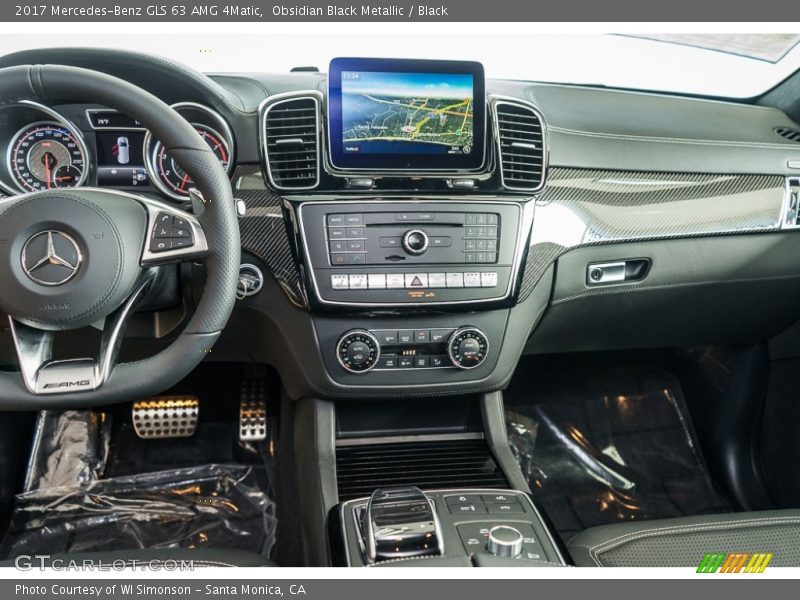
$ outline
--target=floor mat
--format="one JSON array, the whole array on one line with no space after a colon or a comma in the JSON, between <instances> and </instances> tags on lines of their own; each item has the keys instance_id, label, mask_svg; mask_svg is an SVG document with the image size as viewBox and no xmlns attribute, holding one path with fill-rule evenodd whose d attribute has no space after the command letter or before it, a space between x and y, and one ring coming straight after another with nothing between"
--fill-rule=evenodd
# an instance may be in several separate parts
<instances>
[{"instance_id":1,"label":"floor mat","mask_svg":"<svg viewBox=\"0 0 800 600\"><path fill-rule=\"evenodd\" d=\"M274 503L251 482L252 468L241 465L206 465L196 467L99 480L86 485L46 488L18 495L10 526L0 547L0 555L7 557L42 553L57 554L155 548L178 548L209 547L248 550L268 557L275 538Z\"/></svg>"},{"instance_id":2,"label":"floor mat","mask_svg":"<svg viewBox=\"0 0 800 600\"><path fill-rule=\"evenodd\" d=\"M659 369L637 368L633 369L569 370L543 373L529 370L513 382L506 395L506 420L511 448L528 480L535 497L565 541L580 531L595 526L619 522L725 512L730 510L728 503L714 488L701 457L685 407L679 384L670 374Z\"/></svg>"},{"instance_id":3,"label":"floor mat","mask_svg":"<svg viewBox=\"0 0 800 600\"><path fill-rule=\"evenodd\" d=\"M271 494L274 465L264 444L240 443L231 422L201 422L192 438L147 440L137 438L128 419L114 425L110 414L87 411L41 412L23 493L17 495L9 527L0 544L0 558L45 552L49 554L152 548L205 547L245 549L269 557L276 538L276 507Z\"/></svg>"}]
</instances>

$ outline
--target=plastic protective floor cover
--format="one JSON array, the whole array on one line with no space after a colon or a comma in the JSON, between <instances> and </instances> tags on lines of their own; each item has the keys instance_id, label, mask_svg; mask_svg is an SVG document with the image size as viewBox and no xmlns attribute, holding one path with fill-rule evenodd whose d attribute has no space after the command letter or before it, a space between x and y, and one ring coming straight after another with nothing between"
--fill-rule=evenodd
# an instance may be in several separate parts
<instances>
[{"instance_id":1,"label":"plastic protective floor cover","mask_svg":"<svg viewBox=\"0 0 800 600\"><path fill-rule=\"evenodd\" d=\"M274 543L276 523L274 502L257 486L252 466L215 464L101 479L103 451L107 442L96 416L86 411L61 413L42 413L27 479L27 491L18 495L9 527L0 549L0 555L6 557L46 552L52 554L132 549L194 547L234 548L268 555Z\"/></svg>"},{"instance_id":2,"label":"plastic protective floor cover","mask_svg":"<svg viewBox=\"0 0 800 600\"><path fill-rule=\"evenodd\" d=\"M528 373L513 383L507 395L506 419L511 448L528 480L535 498L544 509L564 540L587 528L619 522L726 512L730 510L726 500L716 492L705 468L686 411L678 382L669 374L658 369L638 368L634 369L570 370L542 373Z\"/></svg>"}]
</instances>

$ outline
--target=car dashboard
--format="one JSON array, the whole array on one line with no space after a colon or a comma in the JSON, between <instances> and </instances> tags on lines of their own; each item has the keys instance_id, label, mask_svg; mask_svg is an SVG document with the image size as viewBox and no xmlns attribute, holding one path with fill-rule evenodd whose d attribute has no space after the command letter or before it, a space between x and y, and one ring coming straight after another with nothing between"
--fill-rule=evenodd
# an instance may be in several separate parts
<instances>
[{"instance_id":1,"label":"car dashboard","mask_svg":"<svg viewBox=\"0 0 800 600\"><path fill-rule=\"evenodd\" d=\"M228 172L237 202L242 243L241 300L215 354L220 358L245 355L277 366L293 396L372 397L457 395L502 389L523 354L713 343L740 343L782 328L795 318L790 303L775 303L776 294L796 294L798 271L789 240L798 222L796 189L800 184L800 147L775 132L795 124L778 109L740 103L588 87L493 80L475 63L346 59L324 73L202 75L165 61L122 52L107 54L78 49L29 51L3 58L0 66L50 61L97 68L141 85L170 105L198 131ZM0 186L7 195L56 187L97 186L150 195L190 210L191 181L152 135L131 118L102 106L24 102L0 107ZM392 82L399 77L424 81L438 73L473 85L457 92L466 98L426 97L418 90L399 101ZM375 105L367 109L346 99L357 92ZM414 138L414 152L396 149L401 137ZM290 351L282 353L264 339L284 340ZM737 237L736 253L720 240ZM145 327L165 336L173 327ZM705 293L711 302L695 303L697 293ZM750 310L766 301L773 311ZM180 243L164 231L165 245ZM437 135L447 140L430 152ZM370 110L371 120L355 122ZM741 304L727 301L734 292Z\"/></svg>"}]
</instances>

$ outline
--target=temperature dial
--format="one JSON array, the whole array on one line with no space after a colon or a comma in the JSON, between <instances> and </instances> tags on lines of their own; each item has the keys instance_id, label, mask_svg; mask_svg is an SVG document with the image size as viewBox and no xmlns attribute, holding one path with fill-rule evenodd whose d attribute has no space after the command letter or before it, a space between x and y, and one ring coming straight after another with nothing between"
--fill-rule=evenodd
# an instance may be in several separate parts
<instances>
[{"instance_id":1,"label":"temperature dial","mask_svg":"<svg viewBox=\"0 0 800 600\"><path fill-rule=\"evenodd\" d=\"M363 373L368 371L376 365L380 357L380 346L376 337L368 331L362 330L352 330L344 335L338 342L336 350L337 358L341 366L346 370L353 373Z\"/></svg>"},{"instance_id":2,"label":"temperature dial","mask_svg":"<svg viewBox=\"0 0 800 600\"><path fill-rule=\"evenodd\" d=\"M481 330L475 327L468 326L460 328L453 333L448 342L448 355L453 365L462 369L470 369L479 366L485 359L488 353L489 346L487 337Z\"/></svg>"}]
</instances>

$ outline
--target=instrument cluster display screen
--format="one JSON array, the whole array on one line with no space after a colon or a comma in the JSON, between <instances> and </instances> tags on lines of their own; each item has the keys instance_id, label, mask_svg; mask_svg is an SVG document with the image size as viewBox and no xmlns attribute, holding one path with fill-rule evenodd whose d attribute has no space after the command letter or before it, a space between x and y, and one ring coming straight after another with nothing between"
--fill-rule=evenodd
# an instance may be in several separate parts
<instances>
[{"instance_id":1,"label":"instrument cluster display screen","mask_svg":"<svg viewBox=\"0 0 800 600\"><path fill-rule=\"evenodd\" d=\"M102 186L135 187L145 187L149 185L149 179L144 162L144 131L122 130L104 130L95 132L96 137L98 166L98 184Z\"/></svg>"},{"instance_id":2,"label":"instrument cluster display screen","mask_svg":"<svg viewBox=\"0 0 800 600\"><path fill-rule=\"evenodd\" d=\"M351 170L470 172L482 169L485 159L486 100L483 70L480 64L471 62L375 59L335 59L331 64L329 79L329 144L331 163L335 168Z\"/></svg>"}]
</instances>

